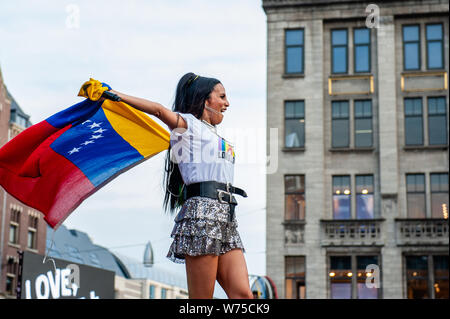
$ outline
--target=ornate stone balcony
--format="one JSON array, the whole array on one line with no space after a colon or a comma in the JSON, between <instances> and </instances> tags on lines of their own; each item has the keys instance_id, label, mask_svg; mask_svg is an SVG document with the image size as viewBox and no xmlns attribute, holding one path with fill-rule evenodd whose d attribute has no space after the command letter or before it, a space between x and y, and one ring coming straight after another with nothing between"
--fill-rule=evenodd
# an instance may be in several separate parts
<instances>
[{"instance_id":1,"label":"ornate stone balcony","mask_svg":"<svg viewBox=\"0 0 450 319\"><path fill-rule=\"evenodd\" d=\"M396 225L396 239L397 245L402 246L438 245L449 245L449 238L448 227L449 223L448 219L395 219Z\"/></svg>"},{"instance_id":2,"label":"ornate stone balcony","mask_svg":"<svg viewBox=\"0 0 450 319\"><path fill-rule=\"evenodd\" d=\"M382 226L384 219L371 219L359 220L352 219L348 220L321 220L321 246L383 246L384 244L382 237Z\"/></svg>"}]
</instances>

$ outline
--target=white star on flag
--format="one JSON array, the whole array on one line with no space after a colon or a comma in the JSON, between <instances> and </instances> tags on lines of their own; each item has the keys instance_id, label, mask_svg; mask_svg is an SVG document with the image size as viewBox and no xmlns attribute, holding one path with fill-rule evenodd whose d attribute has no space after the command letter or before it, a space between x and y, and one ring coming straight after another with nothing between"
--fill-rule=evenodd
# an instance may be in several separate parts
<instances>
[{"instance_id":1,"label":"white star on flag","mask_svg":"<svg viewBox=\"0 0 450 319\"><path fill-rule=\"evenodd\" d=\"M102 133L108 129L104 129L100 128L97 130L92 132L95 133Z\"/></svg>"},{"instance_id":2,"label":"white star on flag","mask_svg":"<svg viewBox=\"0 0 450 319\"><path fill-rule=\"evenodd\" d=\"M103 137L102 135L93 135L92 134L91 139L97 139Z\"/></svg>"},{"instance_id":3,"label":"white star on flag","mask_svg":"<svg viewBox=\"0 0 450 319\"><path fill-rule=\"evenodd\" d=\"M95 142L93 141L87 140L89 141L84 141L86 142L79 144L82 145L87 145Z\"/></svg>"},{"instance_id":4,"label":"white star on flag","mask_svg":"<svg viewBox=\"0 0 450 319\"><path fill-rule=\"evenodd\" d=\"M100 124L102 124L102 122L98 123L94 122L94 123L88 126L88 127L92 129L96 127L100 127Z\"/></svg>"},{"instance_id":5,"label":"white star on flag","mask_svg":"<svg viewBox=\"0 0 450 319\"><path fill-rule=\"evenodd\" d=\"M76 152L80 152L79 151L81 148L82 147L78 148L74 147L71 151L68 152L69 154L70 155Z\"/></svg>"}]
</instances>

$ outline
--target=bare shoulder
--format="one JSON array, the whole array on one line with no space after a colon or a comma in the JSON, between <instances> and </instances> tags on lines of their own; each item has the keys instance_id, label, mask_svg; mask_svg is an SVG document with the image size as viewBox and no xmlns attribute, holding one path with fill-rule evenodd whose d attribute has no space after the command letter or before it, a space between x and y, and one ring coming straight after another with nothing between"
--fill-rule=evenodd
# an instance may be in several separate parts
<instances>
[{"instance_id":1,"label":"bare shoulder","mask_svg":"<svg viewBox=\"0 0 450 319\"><path fill-rule=\"evenodd\" d=\"M171 110L161 105L159 115L158 117L172 130L176 128L186 128L187 130L187 124L183 117L178 114L178 113Z\"/></svg>"}]
</instances>

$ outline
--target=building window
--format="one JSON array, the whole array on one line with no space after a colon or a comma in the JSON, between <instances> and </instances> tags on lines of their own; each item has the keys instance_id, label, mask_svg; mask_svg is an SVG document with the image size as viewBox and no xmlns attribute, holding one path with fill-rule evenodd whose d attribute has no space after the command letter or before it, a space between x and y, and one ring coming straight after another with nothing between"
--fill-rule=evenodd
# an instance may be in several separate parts
<instances>
[{"instance_id":1,"label":"building window","mask_svg":"<svg viewBox=\"0 0 450 319\"><path fill-rule=\"evenodd\" d=\"M381 279L380 271L376 272L368 271L367 266L371 265L371 269L378 268L379 270L379 260L378 256L330 256L330 269L328 274L330 282L330 297L333 299L379 299L379 287L382 285L376 285L375 282L379 283ZM374 276L379 276L379 278L374 278ZM367 285L369 281L371 285Z\"/></svg>"},{"instance_id":2,"label":"building window","mask_svg":"<svg viewBox=\"0 0 450 319\"><path fill-rule=\"evenodd\" d=\"M285 30L285 73L290 74L300 74L304 73L304 29L296 29L294 30Z\"/></svg>"},{"instance_id":3,"label":"building window","mask_svg":"<svg viewBox=\"0 0 450 319\"><path fill-rule=\"evenodd\" d=\"M371 265L375 265L379 268L378 256L356 256L357 270L357 275L356 279L357 283L357 299L379 299L379 289L371 285L367 285L367 281L371 281L374 276L381 276L380 272L376 273L370 272L366 272L367 266ZM380 278L375 278L373 283L380 280Z\"/></svg>"},{"instance_id":4,"label":"building window","mask_svg":"<svg viewBox=\"0 0 450 319\"><path fill-rule=\"evenodd\" d=\"M355 137L355 147L371 147L373 143L372 138L372 100L357 100L354 105Z\"/></svg>"},{"instance_id":5,"label":"building window","mask_svg":"<svg viewBox=\"0 0 450 319\"><path fill-rule=\"evenodd\" d=\"M449 299L449 256L447 255L445 256L433 256L434 272L434 286L433 284L434 292L434 299Z\"/></svg>"},{"instance_id":6,"label":"building window","mask_svg":"<svg viewBox=\"0 0 450 319\"><path fill-rule=\"evenodd\" d=\"M330 270L329 274L330 282L330 287L331 299L352 299L352 275L353 277L351 262L351 256L331 256L330 259Z\"/></svg>"},{"instance_id":7,"label":"building window","mask_svg":"<svg viewBox=\"0 0 450 319\"><path fill-rule=\"evenodd\" d=\"M161 288L161 299L167 299L167 289L165 288Z\"/></svg>"},{"instance_id":8,"label":"building window","mask_svg":"<svg viewBox=\"0 0 450 319\"><path fill-rule=\"evenodd\" d=\"M348 73L348 35L347 29L337 29L335 30L331 30L332 60L331 58L332 66L332 73Z\"/></svg>"},{"instance_id":9,"label":"building window","mask_svg":"<svg viewBox=\"0 0 450 319\"><path fill-rule=\"evenodd\" d=\"M333 190L333 219L351 219L351 195L350 176L332 176Z\"/></svg>"},{"instance_id":10,"label":"building window","mask_svg":"<svg viewBox=\"0 0 450 319\"><path fill-rule=\"evenodd\" d=\"M426 25L426 39L427 61L427 69L440 69L444 68L443 33L443 25L439 23L440 24L430 24Z\"/></svg>"},{"instance_id":11,"label":"building window","mask_svg":"<svg viewBox=\"0 0 450 319\"><path fill-rule=\"evenodd\" d=\"M405 122L405 145L423 145L423 131L422 108L422 98L404 98Z\"/></svg>"},{"instance_id":12,"label":"building window","mask_svg":"<svg viewBox=\"0 0 450 319\"><path fill-rule=\"evenodd\" d=\"M285 285L286 293L285 295L286 299L306 299L305 274L305 256L285 256Z\"/></svg>"},{"instance_id":13,"label":"building window","mask_svg":"<svg viewBox=\"0 0 450 319\"><path fill-rule=\"evenodd\" d=\"M30 215L29 216L29 223L27 241L27 248L32 249L36 249L36 238L38 223L38 218L34 216Z\"/></svg>"},{"instance_id":14,"label":"building window","mask_svg":"<svg viewBox=\"0 0 450 319\"><path fill-rule=\"evenodd\" d=\"M402 27L403 33L403 50L404 70L420 70L420 30L419 25L406 25Z\"/></svg>"},{"instance_id":15,"label":"building window","mask_svg":"<svg viewBox=\"0 0 450 319\"><path fill-rule=\"evenodd\" d=\"M15 276L9 275L10 274L6 275L6 290L5 288L6 293L10 295L14 295L15 294L15 290L14 292L16 286L15 283Z\"/></svg>"},{"instance_id":16,"label":"building window","mask_svg":"<svg viewBox=\"0 0 450 319\"><path fill-rule=\"evenodd\" d=\"M286 175L285 178L285 220L305 220L305 175Z\"/></svg>"},{"instance_id":17,"label":"building window","mask_svg":"<svg viewBox=\"0 0 450 319\"><path fill-rule=\"evenodd\" d=\"M428 256L406 256L407 287L407 299L425 299L429 298L428 277Z\"/></svg>"},{"instance_id":18,"label":"building window","mask_svg":"<svg viewBox=\"0 0 450 319\"><path fill-rule=\"evenodd\" d=\"M448 219L448 212L449 198L448 187L449 189L448 180L448 173L434 173L430 174L431 192L431 212L432 210L431 217L434 218L441 218Z\"/></svg>"},{"instance_id":19,"label":"building window","mask_svg":"<svg viewBox=\"0 0 450 319\"><path fill-rule=\"evenodd\" d=\"M18 244L19 242L19 231L20 215L20 211L15 209L11 209L10 223L9 242L12 244Z\"/></svg>"},{"instance_id":20,"label":"building window","mask_svg":"<svg viewBox=\"0 0 450 319\"><path fill-rule=\"evenodd\" d=\"M425 178L424 174L407 174L406 177L407 199L407 214L408 218L426 218L425 193Z\"/></svg>"},{"instance_id":21,"label":"building window","mask_svg":"<svg viewBox=\"0 0 450 319\"><path fill-rule=\"evenodd\" d=\"M304 101L285 101L285 145L287 148L296 147L304 147L305 139L305 120L304 105Z\"/></svg>"},{"instance_id":22,"label":"building window","mask_svg":"<svg viewBox=\"0 0 450 319\"><path fill-rule=\"evenodd\" d=\"M370 29L364 28L353 29L354 53L354 67L355 73L362 72L370 72L371 68L370 67L371 62L370 47Z\"/></svg>"},{"instance_id":23,"label":"building window","mask_svg":"<svg viewBox=\"0 0 450 319\"><path fill-rule=\"evenodd\" d=\"M155 287L154 285L150 285L149 288L149 299L155 299Z\"/></svg>"},{"instance_id":24,"label":"building window","mask_svg":"<svg viewBox=\"0 0 450 319\"><path fill-rule=\"evenodd\" d=\"M350 142L349 135L349 101L333 101L332 104L332 147L334 148L345 147L349 147Z\"/></svg>"},{"instance_id":25,"label":"building window","mask_svg":"<svg viewBox=\"0 0 450 319\"><path fill-rule=\"evenodd\" d=\"M356 176L356 214L357 219L374 219L374 199L373 188L374 190L373 183L373 175L363 175L361 176Z\"/></svg>"},{"instance_id":26,"label":"building window","mask_svg":"<svg viewBox=\"0 0 450 319\"><path fill-rule=\"evenodd\" d=\"M428 97L428 135L430 145L447 145L447 129L446 106L446 101L445 97Z\"/></svg>"}]
</instances>

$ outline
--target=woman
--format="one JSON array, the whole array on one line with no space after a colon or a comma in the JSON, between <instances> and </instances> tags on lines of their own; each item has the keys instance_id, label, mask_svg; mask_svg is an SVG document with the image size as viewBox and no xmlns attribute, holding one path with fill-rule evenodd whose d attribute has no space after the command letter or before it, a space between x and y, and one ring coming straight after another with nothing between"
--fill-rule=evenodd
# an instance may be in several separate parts
<instances>
[{"instance_id":1,"label":"woman","mask_svg":"<svg viewBox=\"0 0 450 319\"><path fill-rule=\"evenodd\" d=\"M220 124L229 105L223 84L216 79L199 76L193 73L187 73L180 80L177 87L175 100L172 111L158 103L131 96L112 90L109 91L119 96L126 103L139 110L155 116L162 120L171 129L171 138L169 150L167 154L165 176L166 192L164 200L164 208L172 213L181 206L181 208L175 219L175 225L172 232L173 241L167 256L172 261L181 263L185 262L189 294L189 298L212 298L216 279L223 288L229 298L253 298L249 285L246 263L243 255L244 249L238 232L234 210L237 203L233 193L246 197L246 192L233 186L234 150L230 144L216 133L216 125Z\"/></svg>"}]
</instances>

